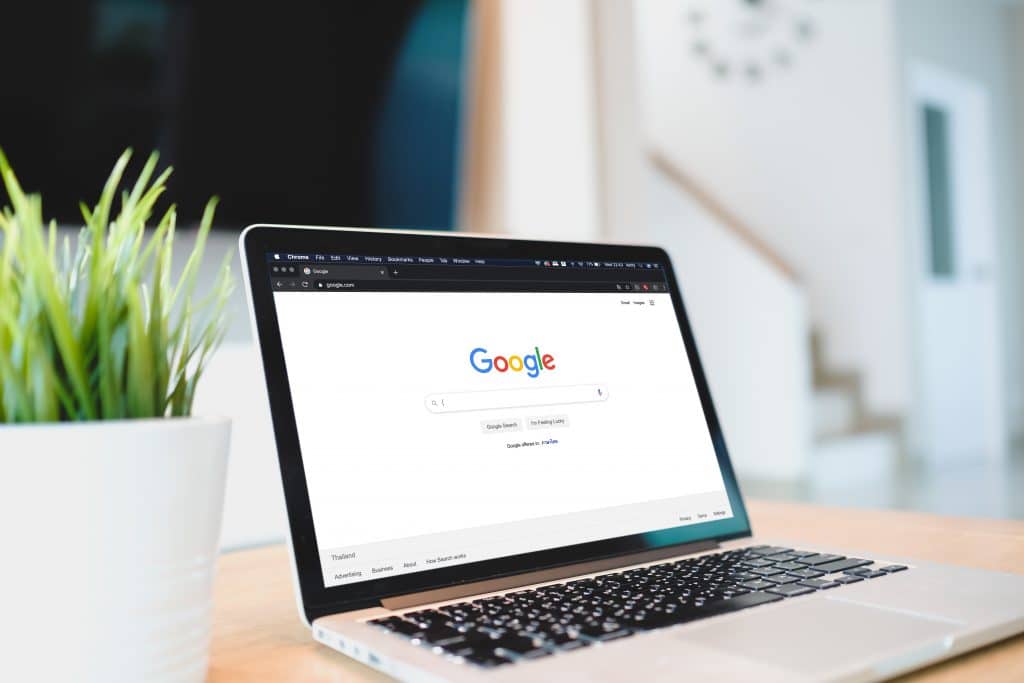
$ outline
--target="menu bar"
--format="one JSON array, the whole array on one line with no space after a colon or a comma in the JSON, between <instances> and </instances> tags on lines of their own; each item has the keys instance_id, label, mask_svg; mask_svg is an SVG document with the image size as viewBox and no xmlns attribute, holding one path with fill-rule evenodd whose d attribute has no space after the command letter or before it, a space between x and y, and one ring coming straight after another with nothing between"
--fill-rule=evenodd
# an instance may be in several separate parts
<instances>
[{"instance_id":1,"label":"menu bar","mask_svg":"<svg viewBox=\"0 0 1024 683\"><path fill-rule=\"evenodd\" d=\"M565 268L588 269L605 269L658 270L663 269L663 265L655 262L637 261L600 261L565 259L516 259L419 256L379 255L346 255L314 253L268 252L267 261L271 263L374 264L435 265L521 267L527 266L557 269Z\"/></svg>"}]
</instances>

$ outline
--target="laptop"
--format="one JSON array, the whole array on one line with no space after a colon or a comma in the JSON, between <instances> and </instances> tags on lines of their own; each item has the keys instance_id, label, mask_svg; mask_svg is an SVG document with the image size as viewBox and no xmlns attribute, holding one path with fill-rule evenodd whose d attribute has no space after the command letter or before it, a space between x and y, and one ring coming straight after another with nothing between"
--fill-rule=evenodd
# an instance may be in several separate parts
<instances>
[{"instance_id":1,"label":"laptop","mask_svg":"<svg viewBox=\"0 0 1024 683\"><path fill-rule=\"evenodd\" d=\"M1024 577L873 554L869 551L754 537L670 260L660 248L533 241L475 236L271 225L247 227L240 240L255 332L262 356L286 502L299 614L318 642L399 679L441 681L632 680L879 680L937 661L1024 631Z\"/></svg>"}]
</instances>

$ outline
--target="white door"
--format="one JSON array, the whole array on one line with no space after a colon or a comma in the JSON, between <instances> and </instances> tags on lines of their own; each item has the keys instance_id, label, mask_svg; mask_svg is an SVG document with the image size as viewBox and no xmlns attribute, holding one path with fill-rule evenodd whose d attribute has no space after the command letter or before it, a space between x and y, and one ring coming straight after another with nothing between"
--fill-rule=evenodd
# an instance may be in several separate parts
<instances>
[{"instance_id":1,"label":"white door","mask_svg":"<svg viewBox=\"0 0 1024 683\"><path fill-rule=\"evenodd\" d=\"M912 71L913 115L918 150L915 167L921 182L917 280L917 332L920 445L929 462L944 462L981 458L1000 459L1006 454L996 262L996 235L988 93L980 84L921 64Z\"/></svg>"}]
</instances>

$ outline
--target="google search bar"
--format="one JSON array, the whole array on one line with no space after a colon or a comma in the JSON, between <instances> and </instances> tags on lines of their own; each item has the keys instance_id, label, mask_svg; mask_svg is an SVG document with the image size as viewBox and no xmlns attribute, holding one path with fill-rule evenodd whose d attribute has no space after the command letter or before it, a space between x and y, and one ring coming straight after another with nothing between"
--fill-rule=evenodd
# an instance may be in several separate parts
<instances>
[{"instance_id":1,"label":"google search bar","mask_svg":"<svg viewBox=\"0 0 1024 683\"><path fill-rule=\"evenodd\" d=\"M607 401L608 395L607 387L599 384L560 386L499 390L440 393L426 395L425 402L426 409L433 413L447 413L501 409L536 407L569 404L576 404Z\"/></svg>"}]
</instances>

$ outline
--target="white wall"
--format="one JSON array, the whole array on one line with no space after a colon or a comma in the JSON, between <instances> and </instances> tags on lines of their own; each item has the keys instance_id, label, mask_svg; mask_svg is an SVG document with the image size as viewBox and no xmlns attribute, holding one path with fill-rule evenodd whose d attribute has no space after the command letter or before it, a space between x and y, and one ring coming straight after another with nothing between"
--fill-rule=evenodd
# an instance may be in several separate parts
<instances>
[{"instance_id":1,"label":"white wall","mask_svg":"<svg viewBox=\"0 0 1024 683\"><path fill-rule=\"evenodd\" d=\"M720 226L659 173L651 169L647 178L649 239L664 246L670 252L733 463L740 477L767 480L796 479L808 473L811 448L811 360L807 301L799 285L790 280L729 231Z\"/></svg>"},{"instance_id":2,"label":"white wall","mask_svg":"<svg viewBox=\"0 0 1024 683\"><path fill-rule=\"evenodd\" d=\"M808 44L795 48L793 65L772 70L763 81L718 80L692 54L692 42L682 4L673 0L638 0L638 32L647 126L653 144L741 219L799 272L808 292L812 323L823 331L828 365L862 371L868 405L877 411L902 413L910 401L909 338L900 166L891 7L889 0L840 0L805 5L815 19L816 35ZM745 43L736 41L737 48L722 42L715 49L745 51ZM715 17L717 3L704 3Z\"/></svg>"},{"instance_id":3,"label":"white wall","mask_svg":"<svg viewBox=\"0 0 1024 683\"><path fill-rule=\"evenodd\" d=\"M560 0L554 3L541 0L506 0L500 3L501 89L501 132L497 143L502 149L493 151L502 166L497 175L502 178L500 214L491 217L492 225L468 227L485 231L552 239L581 240L596 239L600 233L595 117L595 103L591 11L587 0Z\"/></svg>"},{"instance_id":4,"label":"white wall","mask_svg":"<svg viewBox=\"0 0 1024 683\"><path fill-rule=\"evenodd\" d=\"M621 242L636 242L645 240L648 175L647 141L643 125L637 78L637 53L634 4L620 0L592 0L594 38L592 42L595 77L596 139L599 167L598 172L601 230L603 238Z\"/></svg>"},{"instance_id":5,"label":"white wall","mask_svg":"<svg viewBox=\"0 0 1024 683\"><path fill-rule=\"evenodd\" d=\"M1017 197L1022 186L1020 173L1021 137L1018 130L1022 119L1015 95L1024 82L1014 83L1015 68L1024 69L1024 60L1014 64L1015 57L1021 59L1019 40L1024 34L1021 25L1015 22L1013 5L993 1L965 2L961 0L899 0L895 5L901 74L907 84L901 102L907 141L908 202L912 202L911 215L921 202L919 160L913 152L918 149L911 138L916 107L909 94L909 73L915 64L923 63L968 79L984 88L989 98L993 142L992 149L997 248L999 255L997 266L1001 311L1005 403L1007 423L1017 435L1024 429L1024 282L1020 269L1024 259L1024 240L1021 235L1024 204ZM921 254L913 254L910 262L915 269L921 268ZM920 229L913 219L911 229Z\"/></svg>"}]
</instances>

